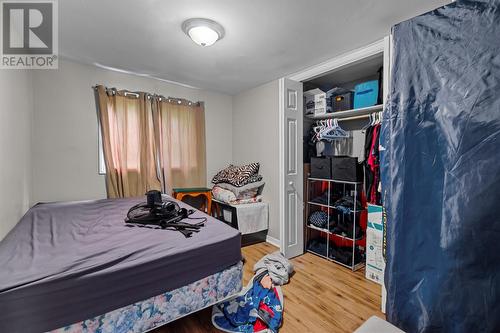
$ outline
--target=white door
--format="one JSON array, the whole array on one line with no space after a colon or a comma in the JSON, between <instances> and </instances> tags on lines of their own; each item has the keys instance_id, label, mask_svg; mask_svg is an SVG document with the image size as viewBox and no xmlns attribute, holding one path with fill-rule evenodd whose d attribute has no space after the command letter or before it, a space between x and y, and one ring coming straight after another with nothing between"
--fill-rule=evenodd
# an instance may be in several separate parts
<instances>
[{"instance_id":1,"label":"white door","mask_svg":"<svg viewBox=\"0 0 500 333\"><path fill-rule=\"evenodd\" d=\"M303 254L304 245L303 232L303 209L304 207L303 196L303 90L302 83L283 78L279 80L280 98L280 153L280 185L281 189L280 194L280 238L281 252L288 258L294 257Z\"/></svg>"}]
</instances>

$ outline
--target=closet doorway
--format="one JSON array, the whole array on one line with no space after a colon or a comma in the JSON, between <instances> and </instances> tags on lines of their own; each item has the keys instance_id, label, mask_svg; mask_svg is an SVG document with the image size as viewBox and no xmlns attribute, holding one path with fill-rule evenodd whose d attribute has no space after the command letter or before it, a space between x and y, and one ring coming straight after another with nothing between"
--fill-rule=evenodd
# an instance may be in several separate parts
<instances>
[{"instance_id":1,"label":"closet doorway","mask_svg":"<svg viewBox=\"0 0 500 333\"><path fill-rule=\"evenodd\" d=\"M282 253L289 258L303 254L306 249L305 237L308 233L305 217L308 203L307 182L309 170L304 170L304 161L308 158L309 152L305 149L311 127L319 120L332 119L341 124L342 128L352 134L352 140L348 151L349 155L359 155L364 148L364 140L360 140L362 128L368 123L370 115L383 110L385 99L385 95L389 90L388 84L390 61L390 38L387 37L370 45L345 54L323 63L312 67L279 80L279 135L280 139L279 148L280 187L279 191L280 241L280 248ZM358 83L378 78L383 77L380 87L382 97L375 105L334 112L305 114L305 92L318 88L324 91L337 86L350 90Z\"/></svg>"}]
</instances>

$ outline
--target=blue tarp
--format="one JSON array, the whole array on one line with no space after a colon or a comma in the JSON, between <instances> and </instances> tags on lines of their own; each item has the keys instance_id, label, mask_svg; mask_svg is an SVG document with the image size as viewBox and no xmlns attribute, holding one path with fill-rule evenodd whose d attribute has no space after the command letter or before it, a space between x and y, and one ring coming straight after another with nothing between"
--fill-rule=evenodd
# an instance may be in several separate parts
<instances>
[{"instance_id":1,"label":"blue tarp","mask_svg":"<svg viewBox=\"0 0 500 333\"><path fill-rule=\"evenodd\" d=\"M381 140L381 166L383 198L387 214L387 238L385 283L388 292L386 312L389 321L407 332L500 332L500 0L486 1L459 1L393 26L393 42L391 87L382 125Z\"/></svg>"}]
</instances>

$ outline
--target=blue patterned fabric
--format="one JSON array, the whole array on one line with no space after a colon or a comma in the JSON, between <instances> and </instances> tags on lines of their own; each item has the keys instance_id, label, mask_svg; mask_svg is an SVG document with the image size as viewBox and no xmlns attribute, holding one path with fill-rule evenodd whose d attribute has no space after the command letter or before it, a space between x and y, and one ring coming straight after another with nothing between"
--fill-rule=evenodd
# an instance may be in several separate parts
<instances>
[{"instance_id":1,"label":"blue patterned fabric","mask_svg":"<svg viewBox=\"0 0 500 333\"><path fill-rule=\"evenodd\" d=\"M255 331L255 326L256 322L262 314L269 318L266 325L269 330L273 332L277 332L281 324L283 311L282 303L279 297L275 287L267 289L262 286L259 279L255 279L252 286L247 292L242 295L217 305L218 309L222 312L222 315L213 316L214 323L218 328L228 332L238 332L251 333Z\"/></svg>"},{"instance_id":2,"label":"blue patterned fabric","mask_svg":"<svg viewBox=\"0 0 500 333\"><path fill-rule=\"evenodd\" d=\"M188 285L142 301L121 308L96 317L51 331L55 333L125 333L145 332L221 301L239 292L242 288L242 262L225 270L209 276Z\"/></svg>"},{"instance_id":3,"label":"blue patterned fabric","mask_svg":"<svg viewBox=\"0 0 500 333\"><path fill-rule=\"evenodd\" d=\"M326 212L322 211L314 211L309 217L309 223L319 228L326 228L328 221L328 216Z\"/></svg>"}]
</instances>

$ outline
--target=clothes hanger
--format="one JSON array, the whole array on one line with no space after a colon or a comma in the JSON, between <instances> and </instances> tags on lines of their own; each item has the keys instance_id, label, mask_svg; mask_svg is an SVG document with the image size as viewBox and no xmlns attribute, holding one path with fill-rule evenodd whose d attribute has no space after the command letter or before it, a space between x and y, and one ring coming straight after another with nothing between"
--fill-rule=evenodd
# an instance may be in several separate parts
<instances>
[{"instance_id":1,"label":"clothes hanger","mask_svg":"<svg viewBox=\"0 0 500 333\"><path fill-rule=\"evenodd\" d=\"M324 129L326 125L326 123L324 120L320 120L316 122L316 126L314 127L313 128L314 134L315 132L314 141L320 141L321 139L320 134Z\"/></svg>"},{"instance_id":2,"label":"clothes hanger","mask_svg":"<svg viewBox=\"0 0 500 333\"><path fill-rule=\"evenodd\" d=\"M350 138L349 133L342 129L338 123L338 119L330 119L329 122L329 126L322 131L321 134L321 139L332 140L347 138Z\"/></svg>"},{"instance_id":3,"label":"clothes hanger","mask_svg":"<svg viewBox=\"0 0 500 333\"><path fill-rule=\"evenodd\" d=\"M369 116L369 120L363 127L361 131L363 132L361 133L365 133L365 132L368 128L372 126L372 115L370 112Z\"/></svg>"},{"instance_id":4,"label":"clothes hanger","mask_svg":"<svg viewBox=\"0 0 500 333\"><path fill-rule=\"evenodd\" d=\"M349 133L343 129L342 129L338 123L338 119L335 119L335 125L337 129L341 134L344 138L346 138L350 137Z\"/></svg>"}]
</instances>

